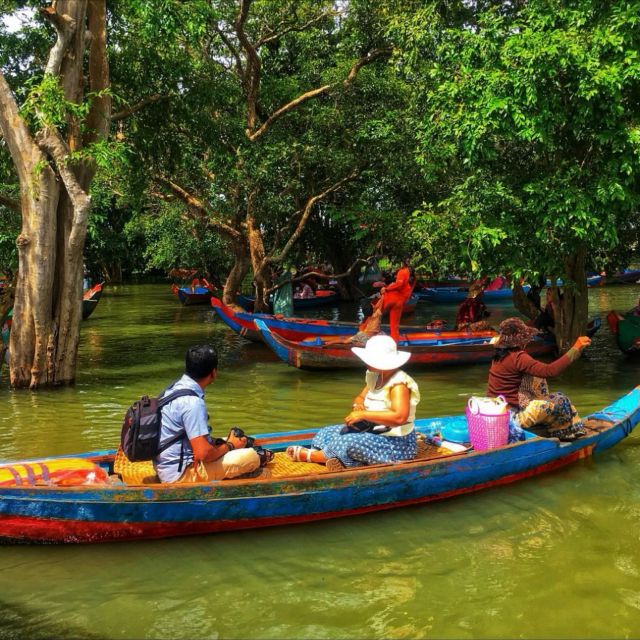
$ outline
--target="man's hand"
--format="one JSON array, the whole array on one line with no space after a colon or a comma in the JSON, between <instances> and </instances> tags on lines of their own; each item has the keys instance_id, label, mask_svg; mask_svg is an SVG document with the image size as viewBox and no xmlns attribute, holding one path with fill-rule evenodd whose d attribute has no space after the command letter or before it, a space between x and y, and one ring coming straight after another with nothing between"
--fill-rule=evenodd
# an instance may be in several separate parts
<instances>
[{"instance_id":1,"label":"man's hand","mask_svg":"<svg viewBox=\"0 0 640 640\"><path fill-rule=\"evenodd\" d=\"M578 351L582 351L591 344L591 339L586 336L579 336L574 343L573 348L577 349Z\"/></svg>"},{"instance_id":2,"label":"man's hand","mask_svg":"<svg viewBox=\"0 0 640 640\"><path fill-rule=\"evenodd\" d=\"M247 440L245 436L238 438L232 433L229 434L226 441L233 445L234 449L240 449L245 448L247 444Z\"/></svg>"}]
</instances>

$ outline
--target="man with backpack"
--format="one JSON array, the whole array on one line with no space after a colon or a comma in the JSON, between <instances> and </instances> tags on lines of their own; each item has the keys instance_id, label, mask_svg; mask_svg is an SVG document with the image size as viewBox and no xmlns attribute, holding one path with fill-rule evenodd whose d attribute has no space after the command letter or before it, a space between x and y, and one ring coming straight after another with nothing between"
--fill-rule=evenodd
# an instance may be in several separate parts
<instances>
[{"instance_id":1,"label":"man with backpack","mask_svg":"<svg viewBox=\"0 0 640 640\"><path fill-rule=\"evenodd\" d=\"M204 399L204 389L216 379L218 362L217 354L211 345L191 346L187 351L185 361L185 374L171 387L164 392L163 397L184 390L187 394L173 399L162 408L160 443L174 441L169 447L162 448L152 462L162 483L205 481L232 478L257 470L260 466L260 458L256 450L247 446L247 437L237 437L232 430L226 439L211 439L208 423L208 415Z\"/></svg>"}]
</instances>

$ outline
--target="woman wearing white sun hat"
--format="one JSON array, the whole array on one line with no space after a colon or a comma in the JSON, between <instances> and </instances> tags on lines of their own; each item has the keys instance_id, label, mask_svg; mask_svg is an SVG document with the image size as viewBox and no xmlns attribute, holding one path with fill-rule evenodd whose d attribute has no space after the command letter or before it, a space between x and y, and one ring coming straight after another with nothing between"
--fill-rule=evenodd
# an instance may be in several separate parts
<instances>
[{"instance_id":1,"label":"woman wearing white sun hat","mask_svg":"<svg viewBox=\"0 0 640 640\"><path fill-rule=\"evenodd\" d=\"M294 460L321 463L334 468L351 467L382 463L391 463L415 458L417 454L417 444L414 424L416 407L420 400L420 394L416 382L400 369L411 357L410 352L398 351L396 343L390 336L378 335L369 339L364 348L353 347L352 351L368 366L365 387L353 401L352 410L345 418L345 425L337 425L324 428L317 433L308 449L300 446L288 447L287 454Z\"/></svg>"}]
</instances>

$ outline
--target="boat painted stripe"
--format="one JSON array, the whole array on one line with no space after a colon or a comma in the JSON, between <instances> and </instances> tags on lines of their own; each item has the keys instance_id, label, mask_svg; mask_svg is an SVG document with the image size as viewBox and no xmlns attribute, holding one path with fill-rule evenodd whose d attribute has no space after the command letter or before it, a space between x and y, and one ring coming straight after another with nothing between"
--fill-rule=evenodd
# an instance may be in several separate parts
<instances>
[{"instance_id":1,"label":"boat painted stripe","mask_svg":"<svg viewBox=\"0 0 640 640\"><path fill-rule=\"evenodd\" d=\"M431 495L388 503L372 505L351 509L277 517L256 518L241 520L221 520L197 522L130 522L126 523L51 519L45 519L22 516L0 517L0 537L18 540L44 542L95 542L158 538L199 534L302 523L361 514L435 501L511 483L560 468L576 461L591 456L593 445L573 452L568 455L528 470L496 479Z\"/></svg>"},{"instance_id":2,"label":"boat painted stripe","mask_svg":"<svg viewBox=\"0 0 640 640\"><path fill-rule=\"evenodd\" d=\"M22 466L24 466L27 476L28 483L32 486L36 485L35 484L35 475L33 469L30 464L26 464Z\"/></svg>"},{"instance_id":3,"label":"boat painted stripe","mask_svg":"<svg viewBox=\"0 0 640 640\"><path fill-rule=\"evenodd\" d=\"M49 469L47 465L43 463L40 463L40 464L42 471L42 477L45 482L50 482L50 474Z\"/></svg>"},{"instance_id":4,"label":"boat painted stripe","mask_svg":"<svg viewBox=\"0 0 640 640\"><path fill-rule=\"evenodd\" d=\"M21 485L23 484L22 479L20 475L15 468L11 466L6 466L8 467L3 467L3 468L8 470L14 478L16 485L20 486Z\"/></svg>"}]
</instances>

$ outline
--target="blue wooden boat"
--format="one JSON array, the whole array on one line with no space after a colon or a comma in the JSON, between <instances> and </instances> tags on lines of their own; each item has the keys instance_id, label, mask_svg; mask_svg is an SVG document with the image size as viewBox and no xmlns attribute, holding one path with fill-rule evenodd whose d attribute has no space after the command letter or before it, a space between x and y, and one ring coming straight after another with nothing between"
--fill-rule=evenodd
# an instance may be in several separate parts
<instances>
[{"instance_id":1,"label":"blue wooden boat","mask_svg":"<svg viewBox=\"0 0 640 640\"><path fill-rule=\"evenodd\" d=\"M621 284L628 283L637 283L640 279L640 269L625 269L615 273L612 278L613 282Z\"/></svg>"},{"instance_id":2,"label":"blue wooden boat","mask_svg":"<svg viewBox=\"0 0 640 640\"><path fill-rule=\"evenodd\" d=\"M598 286L604 282L604 276L597 274L587 275L586 282L588 287ZM560 287L564 285L563 279L557 278L556 282L556 286ZM545 285L547 287L551 287L552 283L551 279L547 279Z\"/></svg>"},{"instance_id":3,"label":"blue wooden boat","mask_svg":"<svg viewBox=\"0 0 640 640\"><path fill-rule=\"evenodd\" d=\"M164 485L137 480L130 484L118 481L98 485L66 486L31 485L28 481L16 486L0 486L0 540L6 542L53 542L76 543L147 539L189 535L308 522L424 503L509 483L554 470L608 449L630 434L640 419L640 388L636 388L606 408L584 419L588 435L573 442L563 443L554 438L540 438L528 432L526 440L483 452L461 447L462 452L427 447L415 460L397 464L377 465L341 471L327 471L325 466L305 463L278 464L286 455L276 452L272 476L190 484ZM290 444L308 445L316 430L264 434L257 439L262 445L280 453ZM464 430L464 416L420 419L415 425L420 434ZM98 451L81 455L112 475L117 459L116 451ZM10 462L0 467L27 465L33 470L52 459Z\"/></svg>"},{"instance_id":4,"label":"blue wooden boat","mask_svg":"<svg viewBox=\"0 0 640 640\"><path fill-rule=\"evenodd\" d=\"M262 320L272 332L290 340L297 341L315 337L346 337L354 335L358 332L358 323L352 322L342 322L311 318L290 318L258 313L240 312L226 305L215 297L211 299L211 304L219 318L236 333L255 342L264 342L262 335L255 323L256 318ZM413 326L401 325L400 330L403 335L409 335L431 331L427 326ZM458 337L469 336L470 332L454 332ZM433 335L449 334L454 333L433 330ZM493 335L493 332L477 332L473 335ZM389 329L388 325L383 325L382 330L388 333Z\"/></svg>"},{"instance_id":5,"label":"blue wooden boat","mask_svg":"<svg viewBox=\"0 0 640 640\"><path fill-rule=\"evenodd\" d=\"M437 288L425 288L415 292L420 300L438 304L454 304L462 302L468 296L468 288L460 287L441 287ZM508 288L489 291L484 291L481 300L486 303L503 302L509 302L512 298L512 290ZM525 285L522 289L526 292L530 289L529 285Z\"/></svg>"},{"instance_id":6,"label":"blue wooden boat","mask_svg":"<svg viewBox=\"0 0 640 640\"><path fill-rule=\"evenodd\" d=\"M444 365L485 363L490 361L495 353L495 347L490 343L495 334L488 332L481 333L445 332L441 334L434 332L403 335L398 345L402 350L410 352L413 356L406 366L410 367ZM272 332L262 320L256 318L255 323L260 330L266 343L280 359L291 366L303 369L362 368L362 362L351 350L352 345L347 342L323 339L319 337L298 341L292 341ZM526 348L531 355L538 356L555 352L555 341L540 339L533 340Z\"/></svg>"},{"instance_id":7,"label":"blue wooden boat","mask_svg":"<svg viewBox=\"0 0 640 640\"><path fill-rule=\"evenodd\" d=\"M189 286L182 286L172 285L172 293L177 296L180 302L185 306L204 305L210 304L210 300L216 295L217 290L215 286L209 283L204 279L194 279Z\"/></svg>"},{"instance_id":8,"label":"blue wooden boat","mask_svg":"<svg viewBox=\"0 0 640 640\"><path fill-rule=\"evenodd\" d=\"M407 366L412 367L486 363L492 359L495 353L491 340L494 336L493 332L429 332L401 335L398 345L402 350L410 352L412 356ZM260 319L256 319L255 324L261 332L266 343L282 361L297 368L312 369L360 368L363 364L351 350L352 345L345 341L338 341L318 336L300 341L289 340L271 330L267 323ZM556 342L552 336L541 335L527 345L527 352L534 356L553 354L556 350ZM590 337L598 331L601 325L600 317L590 321L586 334Z\"/></svg>"},{"instance_id":9,"label":"blue wooden boat","mask_svg":"<svg viewBox=\"0 0 640 640\"><path fill-rule=\"evenodd\" d=\"M341 298L338 292L331 290L321 290L314 296L310 298L293 298L293 309L300 310L325 306L332 306L338 304ZM236 303L249 311L252 311L255 299L252 297L239 294L236 297Z\"/></svg>"}]
</instances>

